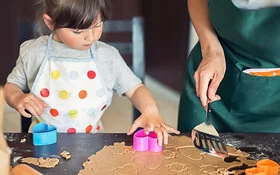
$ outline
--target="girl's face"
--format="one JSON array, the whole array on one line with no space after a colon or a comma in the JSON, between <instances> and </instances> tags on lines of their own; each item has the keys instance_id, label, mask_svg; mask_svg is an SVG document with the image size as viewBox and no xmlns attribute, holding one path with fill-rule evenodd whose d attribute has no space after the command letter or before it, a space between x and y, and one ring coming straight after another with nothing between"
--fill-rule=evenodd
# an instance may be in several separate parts
<instances>
[{"instance_id":1,"label":"girl's face","mask_svg":"<svg viewBox=\"0 0 280 175\"><path fill-rule=\"evenodd\" d=\"M60 28L55 30L53 36L53 38L55 41L63 43L69 47L74 49L85 50L89 49L93 43L100 39L100 38L102 34L103 26L103 22L99 16L97 20L95 23L94 23L87 29L82 29L78 30L69 28Z\"/></svg>"}]
</instances>

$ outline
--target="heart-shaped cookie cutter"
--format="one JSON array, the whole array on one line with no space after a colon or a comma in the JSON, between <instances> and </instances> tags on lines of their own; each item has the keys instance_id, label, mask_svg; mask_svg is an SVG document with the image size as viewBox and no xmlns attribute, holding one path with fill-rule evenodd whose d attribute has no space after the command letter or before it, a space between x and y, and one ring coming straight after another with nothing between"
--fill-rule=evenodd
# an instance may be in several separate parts
<instances>
[{"instance_id":1,"label":"heart-shaped cookie cutter","mask_svg":"<svg viewBox=\"0 0 280 175\"><path fill-rule=\"evenodd\" d=\"M39 123L35 125L32 130L33 136L33 144L36 146L40 146L52 144L57 142L57 130L55 126L49 125L45 123Z\"/></svg>"},{"instance_id":2,"label":"heart-shaped cookie cutter","mask_svg":"<svg viewBox=\"0 0 280 175\"><path fill-rule=\"evenodd\" d=\"M161 152L162 150L162 146L159 145L158 142L157 136L155 132L151 132L147 135L145 134L144 129L141 129L134 134L133 139L133 149L136 151L144 151L157 152Z\"/></svg>"}]
</instances>

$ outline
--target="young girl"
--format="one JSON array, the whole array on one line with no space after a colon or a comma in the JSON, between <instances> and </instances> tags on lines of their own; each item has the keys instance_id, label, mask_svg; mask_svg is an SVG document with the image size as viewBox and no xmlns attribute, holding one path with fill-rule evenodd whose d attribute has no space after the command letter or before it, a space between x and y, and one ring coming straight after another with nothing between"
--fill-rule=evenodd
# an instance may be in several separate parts
<instances>
[{"instance_id":1,"label":"young girl","mask_svg":"<svg viewBox=\"0 0 280 175\"><path fill-rule=\"evenodd\" d=\"M111 102L113 89L120 95L125 94L132 102L137 109L141 112L141 116L134 122L128 133L130 135L139 127L143 127L146 133L153 130L157 133L159 144L167 143L168 135L168 131L178 134L178 131L165 123L161 118L152 95L149 91L133 73L123 60L119 53L115 48L100 41L98 41L102 34L103 22L108 19L109 9L108 3L104 0L41 0L37 3L41 6L37 14L42 20L48 30L43 30L39 27L37 32L45 34L36 39L30 40L23 43L20 48L20 53L15 67L8 77L5 87L5 97L8 104L19 112L22 116L29 117L34 116L36 122L44 122L56 126L59 132L65 132L70 133L83 132L87 133L96 132L101 128L100 118ZM36 22L40 25L40 19Z\"/></svg>"}]
</instances>

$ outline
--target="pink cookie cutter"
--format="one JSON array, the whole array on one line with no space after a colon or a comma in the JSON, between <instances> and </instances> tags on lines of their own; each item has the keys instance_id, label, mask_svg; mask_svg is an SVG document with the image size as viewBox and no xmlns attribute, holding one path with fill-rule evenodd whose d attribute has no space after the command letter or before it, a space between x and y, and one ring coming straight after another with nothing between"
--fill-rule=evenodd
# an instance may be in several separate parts
<instances>
[{"instance_id":1,"label":"pink cookie cutter","mask_svg":"<svg viewBox=\"0 0 280 175\"><path fill-rule=\"evenodd\" d=\"M157 136L155 132L150 132L149 135L146 135L144 131L144 129L143 129L136 132L133 137L133 149L136 151L146 151L157 152L161 152L162 150L162 146L159 145L158 142Z\"/></svg>"}]
</instances>

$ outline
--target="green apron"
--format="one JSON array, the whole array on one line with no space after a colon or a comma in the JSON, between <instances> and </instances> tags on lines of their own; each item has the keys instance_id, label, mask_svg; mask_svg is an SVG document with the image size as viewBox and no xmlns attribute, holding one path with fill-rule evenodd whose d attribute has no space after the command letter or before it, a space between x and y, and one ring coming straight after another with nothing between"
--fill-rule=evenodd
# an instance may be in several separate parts
<instances>
[{"instance_id":1,"label":"green apron","mask_svg":"<svg viewBox=\"0 0 280 175\"><path fill-rule=\"evenodd\" d=\"M244 69L253 68L280 68L280 7L265 8L255 10L239 9L229 0L209 0L209 12L211 21L217 33L219 39L223 47L226 59L226 71L225 76L219 87L217 94L221 95L221 100L213 102L212 107L212 118L213 124L219 132L280 132L280 77L262 77L252 76L243 72ZM185 79L185 88L181 95L178 120L178 129L182 132L189 132L198 124L205 120L205 112L195 91L195 84L193 76L202 59L200 45L198 42L188 57Z\"/></svg>"}]
</instances>

